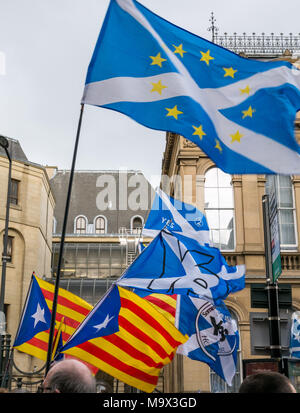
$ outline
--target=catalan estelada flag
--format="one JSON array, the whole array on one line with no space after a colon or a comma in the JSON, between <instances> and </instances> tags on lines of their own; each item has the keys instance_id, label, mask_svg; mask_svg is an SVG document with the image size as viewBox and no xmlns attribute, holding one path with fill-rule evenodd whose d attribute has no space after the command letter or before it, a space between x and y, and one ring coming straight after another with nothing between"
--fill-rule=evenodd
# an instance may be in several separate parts
<instances>
[{"instance_id":1,"label":"catalan estelada flag","mask_svg":"<svg viewBox=\"0 0 300 413\"><path fill-rule=\"evenodd\" d=\"M41 279L33 274L19 327L13 347L39 359L46 361L47 357L49 334L51 315L55 286L52 284ZM56 321L54 340L54 351L59 347L59 342L65 343L88 314L93 307L84 300L68 291L59 287L57 306ZM99 369L89 366L94 373ZM76 357L76 350L74 350L74 357Z\"/></svg>"},{"instance_id":2,"label":"catalan estelada flag","mask_svg":"<svg viewBox=\"0 0 300 413\"><path fill-rule=\"evenodd\" d=\"M187 336L182 335L170 321L150 302L130 291L115 285L107 294L94 308L75 333L61 350L65 354L73 355L97 367L101 370L129 385L146 392L152 392L156 387L160 371L163 366L171 362L178 346L187 340ZM174 311L174 298L171 296L172 303L166 312Z\"/></svg>"},{"instance_id":3,"label":"catalan estelada flag","mask_svg":"<svg viewBox=\"0 0 300 413\"><path fill-rule=\"evenodd\" d=\"M177 299L177 295L173 295L157 294L154 293L143 298L145 299L152 303L156 308L162 314L173 324L175 324L176 307Z\"/></svg>"}]
</instances>

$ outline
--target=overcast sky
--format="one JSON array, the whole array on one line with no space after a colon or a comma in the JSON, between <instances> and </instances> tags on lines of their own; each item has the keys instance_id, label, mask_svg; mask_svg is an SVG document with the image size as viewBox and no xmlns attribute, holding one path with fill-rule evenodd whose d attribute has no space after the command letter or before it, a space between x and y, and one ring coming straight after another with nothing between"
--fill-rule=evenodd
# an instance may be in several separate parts
<instances>
[{"instance_id":1,"label":"overcast sky","mask_svg":"<svg viewBox=\"0 0 300 413\"><path fill-rule=\"evenodd\" d=\"M70 169L82 94L88 65L110 0L0 0L0 134L19 140L30 161L46 165L54 165L61 169ZM86 105L84 115L76 169L87 170L96 170L126 168L142 170L148 179L161 174L161 165L165 143L165 133L145 128L124 115L105 109ZM237 32L250 34L291 33L298 34L300 30L299 19L299 0L225 0L139 0L142 4L166 19L200 36L211 39L211 34L208 30L210 14L214 12L220 34Z\"/></svg>"}]
</instances>

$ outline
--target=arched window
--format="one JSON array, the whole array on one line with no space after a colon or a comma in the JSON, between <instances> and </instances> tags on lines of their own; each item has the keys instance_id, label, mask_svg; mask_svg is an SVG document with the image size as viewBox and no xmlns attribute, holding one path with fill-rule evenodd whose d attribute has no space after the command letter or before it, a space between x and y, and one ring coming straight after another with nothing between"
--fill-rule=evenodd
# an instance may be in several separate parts
<instances>
[{"instance_id":1,"label":"arched window","mask_svg":"<svg viewBox=\"0 0 300 413\"><path fill-rule=\"evenodd\" d=\"M242 380L241 373L241 350L242 346L240 341L237 356L236 372L233 378L232 382L232 386L230 386L218 375L210 368L210 387L212 393L237 393L241 384ZM239 328L238 318L234 311L229 308L228 309L232 318ZM241 340L240 333L239 335L239 340ZM231 357L230 355L226 357Z\"/></svg>"},{"instance_id":2,"label":"arched window","mask_svg":"<svg viewBox=\"0 0 300 413\"><path fill-rule=\"evenodd\" d=\"M94 223L95 233L98 234L105 234L107 231L107 221L105 217L103 216L99 216L95 218Z\"/></svg>"},{"instance_id":3,"label":"arched window","mask_svg":"<svg viewBox=\"0 0 300 413\"><path fill-rule=\"evenodd\" d=\"M81 215L75 218L74 229L74 233L79 234L85 234L87 231L87 219L86 217Z\"/></svg>"},{"instance_id":4,"label":"arched window","mask_svg":"<svg viewBox=\"0 0 300 413\"><path fill-rule=\"evenodd\" d=\"M143 226L143 218L139 216L133 216L131 220L131 230L133 234L140 234L142 230Z\"/></svg>"},{"instance_id":5,"label":"arched window","mask_svg":"<svg viewBox=\"0 0 300 413\"><path fill-rule=\"evenodd\" d=\"M226 174L221 170L215 167L213 167L206 172L205 177L205 187L204 191L205 203L205 212L209 228L210 228L210 236L214 246L222 250L234 250L235 246L234 223L234 208L233 189L231 181L231 175Z\"/></svg>"},{"instance_id":6,"label":"arched window","mask_svg":"<svg viewBox=\"0 0 300 413\"><path fill-rule=\"evenodd\" d=\"M266 193L269 194L275 190L277 200L279 224L280 238L281 249L284 250L296 249L297 247L296 219L295 212L295 207L294 190L292 181L290 176L280 175L267 175L266 186Z\"/></svg>"},{"instance_id":7,"label":"arched window","mask_svg":"<svg viewBox=\"0 0 300 413\"><path fill-rule=\"evenodd\" d=\"M55 217L53 215L53 229L52 230L53 234L56 234L57 228L57 221Z\"/></svg>"}]
</instances>

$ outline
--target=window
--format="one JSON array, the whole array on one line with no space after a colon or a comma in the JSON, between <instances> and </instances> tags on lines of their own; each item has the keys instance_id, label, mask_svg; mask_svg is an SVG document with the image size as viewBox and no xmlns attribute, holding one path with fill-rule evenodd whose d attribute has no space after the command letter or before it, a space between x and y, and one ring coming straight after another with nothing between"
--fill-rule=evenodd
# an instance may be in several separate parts
<instances>
[{"instance_id":1,"label":"window","mask_svg":"<svg viewBox=\"0 0 300 413\"><path fill-rule=\"evenodd\" d=\"M131 229L133 234L140 234L142 230L143 226L143 221L142 217L138 216L136 216L131 219Z\"/></svg>"},{"instance_id":2,"label":"window","mask_svg":"<svg viewBox=\"0 0 300 413\"><path fill-rule=\"evenodd\" d=\"M77 234L85 234L87 231L87 219L83 216L78 216L75 220L75 225L74 232Z\"/></svg>"},{"instance_id":3,"label":"window","mask_svg":"<svg viewBox=\"0 0 300 413\"><path fill-rule=\"evenodd\" d=\"M267 175L266 188L266 193L270 195L272 188L275 192L277 199L280 239L281 249L296 249L297 245L296 226L294 193L292 181L290 176L280 175Z\"/></svg>"},{"instance_id":4,"label":"window","mask_svg":"<svg viewBox=\"0 0 300 413\"><path fill-rule=\"evenodd\" d=\"M107 232L106 227L106 218L102 216L98 216L100 217L96 217L95 222L95 233L98 234L105 234Z\"/></svg>"},{"instance_id":5,"label":"window","mask_svg":"<svg viewBox=\"0 0 300 413\"><path fill-rule=\"evenodd\" d=\"M64 248L64 256L61 269L63 278L100 278L104 279L109 278L119 278L126 268L127 267L126 254L126 245L97 242L93 243L81 242L70 243L66 242ZM55 277L57 269L57 265L60 248L60 243L53 243L52 260L52 266L53 276Z\"/></svg>"},{"instance_id":6,"label":"window","mask_svg":"<svg viewBox=\"0 0 300 413\"><path fill-rule=\"evenodd\" d=\"M19 187L19 181L14 179L11 179L10 186L10 203L14 205L18 205Z\"/></svg>"},{"instance_id":7,"label":"window","mask_svg":"<svg viewBox=\"0 0 300 413\"><path fill-rule=\"evenodd\" d=\"M13 238L15 237L9 236L8 235L7 242L7 252L6 256L8 257L7 262L12 262L13 243ZM4 249L4 234L3 236L3 251Z\"/></svg>"},{"instance_id":8,"label":"window","mask_svg":"<svg viewBox=\"0 0 300 413\"><path fill-rule=\"evenodd\" d=\"M52 229L53 234L56 234L57 226L57 221L55 217L53 217L53 231Z\"/></svg>"},{"instance_id":9,"label":"window","mask_svg":"<svg viewBox=\"0 0 300 413\"><path fill-rule=\"evenodd\" d=\"M226 174L218 168L215 167L208 170L205 175L205 187L204 191L205 203L205 212L210 231L210 236L214 246L222 250L233 250L235 245L234 226L234 212L233 189L231 181L231 175Z\"/></svg>"}]
</instances>

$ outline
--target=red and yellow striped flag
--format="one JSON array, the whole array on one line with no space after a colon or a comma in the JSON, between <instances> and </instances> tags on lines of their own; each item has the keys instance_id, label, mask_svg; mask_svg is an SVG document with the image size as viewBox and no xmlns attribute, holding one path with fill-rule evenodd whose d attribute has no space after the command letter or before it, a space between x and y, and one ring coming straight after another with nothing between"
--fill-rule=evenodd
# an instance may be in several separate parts
<instances>
[{"instance_id":1,"label":"red and yellow striped flag","mask_svg":"<svg viewBox=\"0 0 300 413\"><path fill-rule=\"evenodd\" d=\"M147 300L153 304L159 312L160 312L173 324L175 324L176 306L177 300L177 296L176 294L172 295L168 295L156 293L143 297Z\"/></svg>"},{"instance_id":2,"label":"red and yellow striped flag","mask_svg":"<svg viewBox=\"0 0 300 413\"><path fill-rule=\"evenodd\" d=\"M111 335L93 339L66 350L66 354L73 355L95 366L114 377L127 384L146 392L152 392L156 386L161 368L172 361L178 346L186 341L187 337L183 336L167 318L148 301L132 292L119 287L121 306L118 319L119 323L119 331ZM171 304L166 312L174 314L174 297Z\"/></svg>"},{"instance_id":3,"label":"red and yellow striped flag","mask_svg":"<svg viewBox=\"0 0 300 413\"><path fill-rule=\"evenodd\" d=\"M61 332L63 345L85 318L92 308L92 306L84 300L72 293L59 287L57 302L56 323L54 335L58 339ZM15 348L23 352L45 361L47 360L49 333L49 329L35 335L32 339ZM52 311L54 292L55 286L35 276L38 283L45 298L50 311ZM99 369L89 365L94 374ZM74 357L76 357L76 350L74 353ZM55 347L58 343L54 343Z\"/></svg>"}]
</instances>

